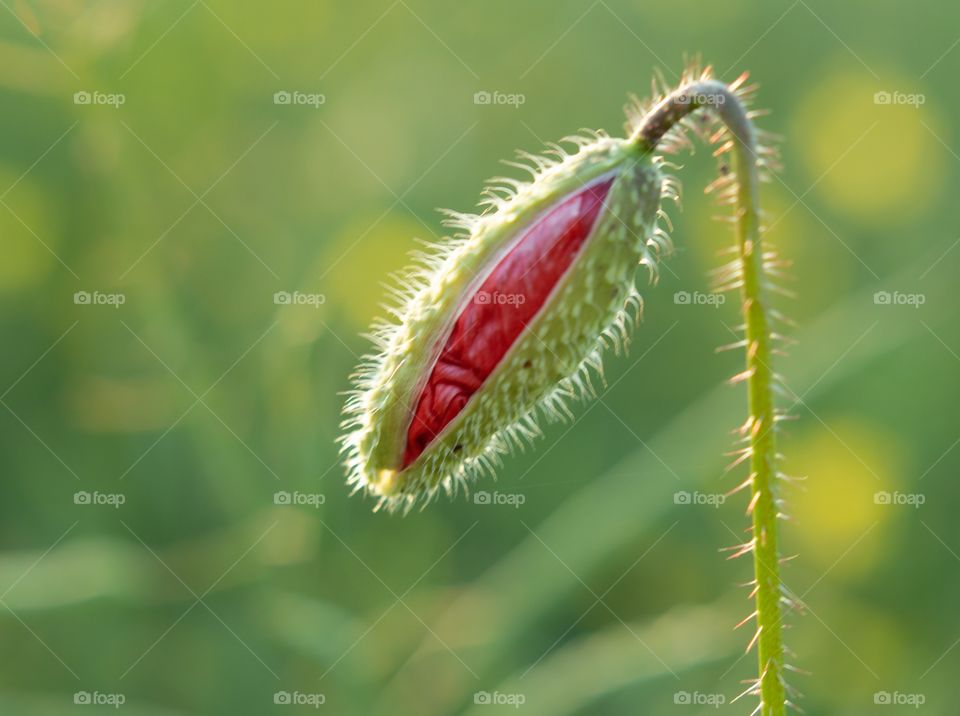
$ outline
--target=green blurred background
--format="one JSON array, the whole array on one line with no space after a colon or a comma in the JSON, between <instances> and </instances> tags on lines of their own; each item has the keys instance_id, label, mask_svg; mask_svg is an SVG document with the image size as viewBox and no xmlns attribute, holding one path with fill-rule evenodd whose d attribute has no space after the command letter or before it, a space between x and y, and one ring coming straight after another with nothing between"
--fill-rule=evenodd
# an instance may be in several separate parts
<instances>
[{"instance_id":1,"label":"green blurred background","mask_svg":"<svg viewBox=\"0 0 960 716\"><path fill-rule=\"evenodd\" d=\"M507 459L489 504L447 499L406 517L371 514L371 501L348 496L336 451L340 402L389 272L402 266L416 239L443 235L435 206L471 210L485 178L505 171L498 161L589 126L619 132L627 93L645 94L656 67L673 82L687 53L700 52L727 81L747 69L761 85L762 126L783 136L784 171L763 189L771 242L796 263L779 306L797 322L795 347L779 363L793 415L782 440L787 472L810 478L787 492L785 584L808 605L786 634L808 714L871 714L954 713L960 653L960 534L956 528L960 335L952 289L960 263L958 92L960 9L937 2L598 2L448 4L419 0L361 3L299 2L3 0L0 10L0 294L3 498L0 502L0 713L9 714L117 713L159 714L747 714L754 700L730 703L755 670L755 656L742 656L752 628L732 629L747 613L748 560L726 561L719 549L738 542L746 525L744 495L711 505L745 475L724 472L733 428L744 418L744 389L723 384L740 366L740 352L715 353L738 321L736 307L677 303L676 292L704 292L730 234L701 190L715 170L708 150L683 158L684 213L673 212L677 250L658 287L645 287L646 314L628 357L610 357L603 400L577 408L575 425L550 426L535 450ZM520 106L474 103L483 91L524 95ZM276 292L300 293L306 305L277 304Z\"/></svg>"}]
</instances>

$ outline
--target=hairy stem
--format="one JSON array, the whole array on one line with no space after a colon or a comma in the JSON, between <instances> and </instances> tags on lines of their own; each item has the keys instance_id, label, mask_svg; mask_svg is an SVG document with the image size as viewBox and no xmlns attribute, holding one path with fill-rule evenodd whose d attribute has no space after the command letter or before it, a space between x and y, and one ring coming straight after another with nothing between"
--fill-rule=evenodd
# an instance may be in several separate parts
<instances>
[{"instance_id":1,"label":"hairy stem","mask_svg":"<svg viewBox=\"0 0 960 716\"><path fill-rule=\"evenodd\" d=\"M736 232L741 268L741 296L746 335L746 370L744 374L748 387L749 417L744 432L749 441L752 532L759 669L758 690L761 716L784 716L786 700L783 673L784 664L781 630L781 592L778 545L778 511L775 489L776 470L775 421L771 364L771 335L764 301L763 256L759 226L757 145L754 128L742 102L729 87L715 80L699 80L683 85L668 95L649 112L632 139L653 151L666 132L685 116L701 107L716 113L730 131L735 172L737 177Z\"/></svg>"}]
</instances>

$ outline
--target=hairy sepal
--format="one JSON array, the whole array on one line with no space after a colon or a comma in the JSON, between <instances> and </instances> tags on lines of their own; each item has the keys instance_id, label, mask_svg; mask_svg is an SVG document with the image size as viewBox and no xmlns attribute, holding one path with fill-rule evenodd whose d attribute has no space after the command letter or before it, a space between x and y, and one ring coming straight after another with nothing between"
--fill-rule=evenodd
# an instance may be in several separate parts
<instances>
[{"instance_id":1,"label":"hairy sepal","mask_svg":"<svg viewBox=\"0 0 960 716\"><path fill-rule=\"evenodd\" d=\"M639 313L640 300L634 284L637 262L655 267L657 242L653 237L663 182L657 166L634 143L599 135L572 138L580 149L570 156L555 147L559 160L525 155L533 164L534 181L524 184L513 182L506 199L497 192L503 187L488 187L486 203L493 209L480 216L449 213L450 223L464 232L419 257L420 264L398 278L398 305L389 309L398 322L376 326L372 336L380 351L367 357L355 376L356 387L346 405L348 432L343 440L350 483L378 498L378 506L408 509L420 499L429 500L441 489L451 494L479 472L492 469L501 455L538 435L537 413L556 419L570 413L563 401L591 393L588 370L600 368L600 352L610 343L616 348L627 341L629 327ZM554 286L547 300L468 403L411 465L401 469L407 431L416 402L457 316L492 270L533 222L564 198L598 180L615 178L590 234L565 274Z\"/></svg>"}]
</instances>

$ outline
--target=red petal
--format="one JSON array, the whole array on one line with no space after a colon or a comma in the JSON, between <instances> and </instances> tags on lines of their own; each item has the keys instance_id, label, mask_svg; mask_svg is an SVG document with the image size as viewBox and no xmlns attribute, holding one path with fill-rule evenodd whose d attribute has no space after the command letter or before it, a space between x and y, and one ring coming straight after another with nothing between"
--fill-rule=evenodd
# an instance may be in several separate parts
<instances>
[{"instance_id":1,"label":"red petal","mask_svg":"<svg viewBox=\"0 0 960 716\"><path fill-rule=\"evenodd\" d=\"M410 465L457 415L492 372L545 302L553 289L570 266L591 231L613 181L611 176L571 195L537 219L524 233L517 243L492 271L461 312L420 395L408 432L403 467Z\"/></svg>"}]
</instances>

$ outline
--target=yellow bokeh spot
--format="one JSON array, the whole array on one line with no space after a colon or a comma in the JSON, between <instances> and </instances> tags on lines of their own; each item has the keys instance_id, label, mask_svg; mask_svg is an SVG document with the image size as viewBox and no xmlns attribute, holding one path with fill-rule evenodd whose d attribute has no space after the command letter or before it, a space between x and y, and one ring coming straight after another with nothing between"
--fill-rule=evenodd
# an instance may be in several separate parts
<instances>
[{"instance_id":1,"label":"yellow bokeh spot","mask_svg":"<svg viewBox=\"0 0 960 716\"><path fill-rule=\"evenodd\" d=\"M327 296L327 305L359 328L366 328L374 317L385 315L379 305L387 299L382 283L390 283L389 274L400 271L411 263L407 253L416 247L415 236L433 240L427 227L411 218L389 216L379 221L374 217L352 223L333 238L313 273L318 277L318 286ZM433 222L427 223L440 231L439 221Z\"/></svg>"},{"instance_id":2,"label":"yellow bokeh spot","mask_svg":"<svg viewBox=\"0 0 960 716\"><path fill-rule=\"evenodd\" d=\"M795 519L784 528L785 552L802 554L806 562L837 575L861 573L872 566L881 554L883 526L899 508L877 504L876 493L892 490L903 482L901 474L903 462L896 437L883 430L852 419L837 420L827 417L828 427L818 421L797 437L786 441L784 448L790 457L787 464L788 472L808 476L799 489L786 489L787 512Z\"/></svg>"},{"instance_id":3,"label":"yellow bokeh spot","mask_svg":"<svg viewBox=\"0 0 960 716\"><path fill-rule=\"evenodd\" d=\"M53 212L34 185L23 178L3 201L9 206L0 205L0 233L3 237L3 259L0 263L0 292L15 292L39 282L57 262L53 252L57 250L59 237L52 231L48 216ZM17 176L0 167L0 192L16 183Z\"/></svg>"},{"instance_id":4,"label":"yellow bokeh spot","mask_svg":"<svg viewBox=\"0 0 960 716\"><path fill-rule=\"evenodd\" d=\"M871 77L851 74L835 74L824 79L802 98L791 122L790 141L793 155L799 155L817 196L837 211L872 224L912 217L926 209L937 197L936 189L942 181L948 152L940 141L950 142L928 97L910 80L885 80L883 86Z\"/></svg>"}]
</instances>

